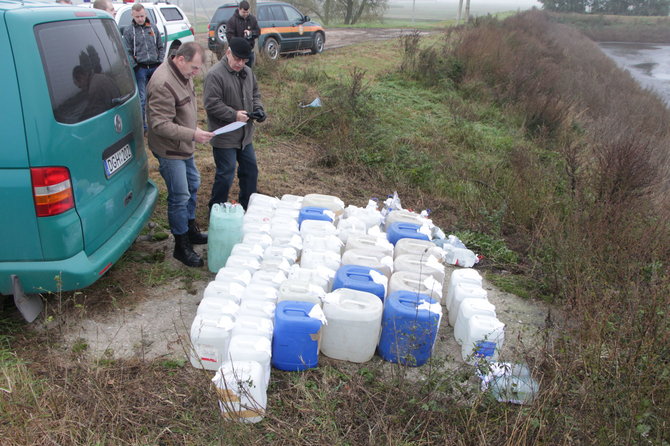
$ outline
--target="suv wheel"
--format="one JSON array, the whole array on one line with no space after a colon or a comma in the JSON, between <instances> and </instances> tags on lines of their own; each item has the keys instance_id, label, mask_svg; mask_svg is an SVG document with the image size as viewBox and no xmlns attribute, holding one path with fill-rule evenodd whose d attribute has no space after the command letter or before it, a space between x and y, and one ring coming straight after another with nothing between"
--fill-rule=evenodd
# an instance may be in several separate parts
<instances>
[{"instance_id":1,"label":"suv wheel","mask_svg":"<svg viewBox=\"0 0 670 446\"><path fill-rule=\"evenodd\" d=\"M279 58L280 50L280 44L276 39L272 38L266 38L263 49L266 57L271 60L276 60Z\"/></svg>"},{"instance_id":2,"label":"suv wheel","mask_svg":"<svg viewBox=\"0 0 670 446\"><path fill-rule=\"evenodd\" d=\"M216 38L218 42L220 45L224 45L227 43L226 32L226 23L221 23L217 26L216 31Z\"/></svg>"},{"instance_id":3,"label":"suv wheel","mask_svg":"<svg viewBox=\"0 0 670 446\"><path fill-rule=\"evenodd\" d=\"M314 35L313 45L311 49L311 53L313 54L317 54L322 52L324 48L324 37L322 33L318 32Z\"/></svg>"}]
</instances>

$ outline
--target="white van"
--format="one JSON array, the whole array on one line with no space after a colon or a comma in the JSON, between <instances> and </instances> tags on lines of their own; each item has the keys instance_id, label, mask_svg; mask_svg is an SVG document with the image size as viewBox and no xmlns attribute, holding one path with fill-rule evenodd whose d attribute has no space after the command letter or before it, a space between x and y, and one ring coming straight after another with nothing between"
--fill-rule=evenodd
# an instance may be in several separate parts
<instances>
[{"instance_id":1,"label":"white van","mask_svg":"<svg viewBox=\"0 0 670 446\"><path fill-rule=\"evenodd\" d=\"M182 43L191 42L195 40L194 35L194 31L185 13L177 5L161 2L155 3L141 3L145 8L149 21L157 26L165 46L165 61L169 57L173 56ZM116 14L115 18L122 35L124 29L131 24L132 18L131 9L134 3L124 3L122 4L114 3Z\"/></svg>"}]
</instances>

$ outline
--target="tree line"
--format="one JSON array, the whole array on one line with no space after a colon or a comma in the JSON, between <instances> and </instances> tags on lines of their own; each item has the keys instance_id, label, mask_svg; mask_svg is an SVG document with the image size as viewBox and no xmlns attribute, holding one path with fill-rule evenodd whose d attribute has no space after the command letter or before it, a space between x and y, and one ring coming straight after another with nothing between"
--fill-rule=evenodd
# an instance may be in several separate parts
<instances>
[{"instance_id":1,"label":"tree line","mask_svg":"<svg viewBox=\"0 0 670 446\"><path fill-rule=\"evenodd\" d=\"M667 16L670 12L670 0L539 0L543 5L545 10L563 12L588 13L622 15L651 16Z\"/></svg>"}]
</instances>

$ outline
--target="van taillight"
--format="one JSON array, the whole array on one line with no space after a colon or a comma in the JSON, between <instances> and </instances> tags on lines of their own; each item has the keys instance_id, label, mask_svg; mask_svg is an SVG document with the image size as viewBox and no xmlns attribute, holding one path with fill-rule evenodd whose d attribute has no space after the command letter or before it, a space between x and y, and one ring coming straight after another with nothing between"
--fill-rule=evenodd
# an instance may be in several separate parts
<instances>
[{"instance_id":1,"label":"van taillight","mask_svg":"<svg viewBox=\"0 0 670 446\"><path fill-rule=\"evenodd\" d=\"M192 26L189 28L191 33L193 34L191 35L195 35L195 32L193 27Z\"/></svg>"},{"instance_id":2,"label":"van taillight","mask_svg":"<svg viewBox=\"0 0 670 446\"><path fill-rule=\"evenodd\" d=\"M38 168L31 168L31 174L33 190L33 194L37 216L40 217L53 216L64 212L74 207L74 203L72 187L70 175L68 169L64 167L40 167Z\"/></svg>"}]
</instances>

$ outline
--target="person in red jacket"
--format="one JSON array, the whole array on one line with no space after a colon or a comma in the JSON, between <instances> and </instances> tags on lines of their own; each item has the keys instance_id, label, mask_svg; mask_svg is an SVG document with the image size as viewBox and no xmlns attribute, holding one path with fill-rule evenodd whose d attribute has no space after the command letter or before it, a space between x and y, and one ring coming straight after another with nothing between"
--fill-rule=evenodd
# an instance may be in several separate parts
<instances>
[{"instance_id":1,"label":"person in red jacket","mask_svg":"<svg viewBox=\"0 0 670 446\"><path fill-rule=\"evenodd\" d=\"M255 44L255 40L260 36L260 29L256 17L249 12L250 5L247 0L242 0L239 4L237 9L228 21L226 27L226 38L229 43L235 37L245 38L252 48L250 56L246 63L246 65L252 68L255 60L255 56L253 50Z\"/></svg>"}]
</instances>

